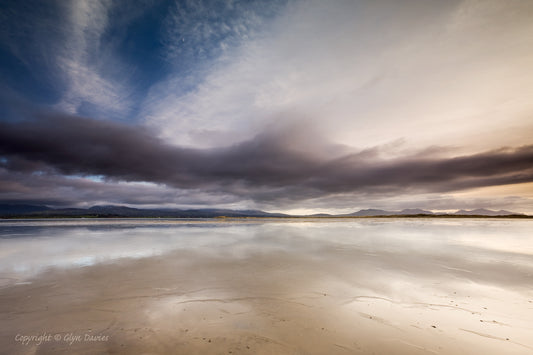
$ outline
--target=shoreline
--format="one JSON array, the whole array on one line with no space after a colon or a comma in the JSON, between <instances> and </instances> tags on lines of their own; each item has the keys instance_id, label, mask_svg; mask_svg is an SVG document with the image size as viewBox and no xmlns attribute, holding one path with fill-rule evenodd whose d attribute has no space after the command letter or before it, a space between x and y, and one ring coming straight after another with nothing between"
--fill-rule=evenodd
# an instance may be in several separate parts
<instances>
[{"instance_id":1,"label":"shoreline","mask_svg":"<svg viewBox=\"0 0 533 355\"><path fill-rule=\"evenodd\" d=\"M533 295L530 284L533 267L529 222L498 219L348 219L271 220L246 219L197 221L138 219L7 221L2 223L2 285L0 295L0 345L9 354L136 353L169 354L173 353L196 354L397 354L529 354L533 348L530 335L533 330Z\"/></svg>"},{"instance_id":2,"label":"shoreline","mask_svg":"<svg viewBox=\"0 0 533 355\"><path fill-rule=\"evenodd\" d=\"M34 217L22 216L4 216L0 217L0 221L3 220L52 220L71 219L75 220L82 219L93 219L110 220L127 219L158 220L162 219L169 220L237 220L245 219L256 220L270 220L313 219L374 219L402 219L406 218L417 219L494 219L533 219L533 215L523 215L519 214L490 216L482 215L456 215L442 214L438 215L420 214L415 215L387 215L365 216L289 216L285 217L255 216L247 216L237 217L227 216L205 217L158 217L148 216L144 217L132 216L49 216L51 217L43 216Z\"/></svg>"}]
</instances>

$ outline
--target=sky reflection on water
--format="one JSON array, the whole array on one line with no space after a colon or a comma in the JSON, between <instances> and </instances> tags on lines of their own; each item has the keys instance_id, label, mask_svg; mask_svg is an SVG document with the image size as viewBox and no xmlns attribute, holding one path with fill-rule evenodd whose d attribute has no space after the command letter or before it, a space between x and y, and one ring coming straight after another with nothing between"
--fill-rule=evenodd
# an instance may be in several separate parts
<instances>
[{"instance_id":1,"label":"sky reflection on water","mask_svg":"<svg viewBox=\"0 0 533 355\"><path fill-rule=\"evenodd\" d=\"M293 222L211 222L185 221L180 223L170 220L150 221L144 220L98 221L1 221L0 226L0 273L20 279L31 277L51 267L69 268L117 261L124 258L141 258L159 255L178 250L191 250L209 256L217 255L229 258L243 258L253 253L285 253L316 259L327 264L335 263L339 268L348 265L369 270L386 270L397 273L404 272L430 278L436 273L472 278L478 281L511 284L518 287L529 286L533 269L533 244L531 240L531 222L511 220L426 220L404 219L392 220L370 219L354 221L309 220Z\"/></svg>"},{"instance_id":2,"label":"sky reflection on water","mask_svg":"<svg viewBox=\"0 0 533 355\"><path fill-rule=\"evenodd\" d=\"M530 337L533 327L533 252L531 240L531 221L495 219L400 219L314 220L289 220L175 221L171 220L17 221L0 221L0 275L6 300L14 303L6 307L6 313L19 322L9 329L41 329L40 320L53 319L58 314L68 314L68 324L94 316L94 309L118 309L123 327L107 328L115 313L102 316L101 327L114 336L132 344L126 329L137 322L147 327L144 336L149 338L151 329L158 329L158 339L135 344L149 351L161 339L167 339L169 348L181 343L184 351L208 351L193 339L225 336L226 344L255 344L256 338L273 340L257 349L267 353L292 353L298 349L307 353L335 353L339 345L351 352L409 354L413 353L526 354L533 349ZM31 294L29 308L41 303L47 307L34 313L10 314ZM175 341L177 319L181 328L196 329ZM200 324L203 318L209 325Z\"/></svg>"}]
</instances>

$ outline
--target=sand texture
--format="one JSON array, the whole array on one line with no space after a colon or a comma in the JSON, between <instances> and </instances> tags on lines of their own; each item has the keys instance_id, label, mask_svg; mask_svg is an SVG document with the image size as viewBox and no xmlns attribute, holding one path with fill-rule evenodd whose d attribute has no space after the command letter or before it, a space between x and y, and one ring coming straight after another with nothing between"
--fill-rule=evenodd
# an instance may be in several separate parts
<instances>
[{"instance_id":1,"label":"sand texture","mask_svg":"<svg viewBox=\"0 0 533 355\"><path fill-rule=\"evenodd\" d=\"M533 354L533 261L529 233L533 224L528 221L441 221L392 220L388 221L338 222L310 221L294 223L285 222L185 224L136 222L121 224L56 225L0 224L2 235L0 311L0 353L9 354L396 354Z\"/></svg>"}]
</instances>

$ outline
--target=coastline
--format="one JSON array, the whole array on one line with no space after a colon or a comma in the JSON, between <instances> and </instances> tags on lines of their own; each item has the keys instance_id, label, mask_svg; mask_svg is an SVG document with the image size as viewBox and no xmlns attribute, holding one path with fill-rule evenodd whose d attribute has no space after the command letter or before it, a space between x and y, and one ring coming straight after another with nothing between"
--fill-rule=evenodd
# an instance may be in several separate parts
<instances>
[{"instance_id":1,"label":"coastline","mask_svg":"<svg viewBox=\"0 0 533 355\"><path fill-rule=\"evenodd\" d=\"M16 354L36 353L49 354L89 353L286 354L304 353L309 354L381 353L398 354L499 354L503 353L528 354L533 348L530 340L533 296L530 288L531 256L533 252L529 246L529 222L500 219L399 219L315 220L313 224L299 219L262 222L258 219L194 221L112 220L87 220L72 219L64 221L7 222L6 239L2 239L3 265L13 270L0 294L0 313L4 321L0 329L0 342L7 353ZM23 274L24 269L36 272Z\"/></svg>"}]
</instances>

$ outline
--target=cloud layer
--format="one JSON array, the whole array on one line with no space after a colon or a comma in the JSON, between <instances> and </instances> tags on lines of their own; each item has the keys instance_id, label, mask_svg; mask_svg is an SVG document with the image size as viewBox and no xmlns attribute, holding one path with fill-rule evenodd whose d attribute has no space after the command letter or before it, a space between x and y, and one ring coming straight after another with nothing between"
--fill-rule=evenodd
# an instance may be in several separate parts
<instances>
[{"instance_id":1,"label":"cloud layer","mask_svg":"<svg viewBox=\"0 0 533 355\"><path fill-rule=\"evenodd\" d=\"M533 72L532 68L533 2L489 0L379 0L260 0L244 1L206 0L140 0L133 5L117 0L74 1L8 1L0 14L0 201L39 201L55 204L125 203L267 208L271 210L296 208L343 209L371 207L394 209L407 207L468 208L489 206L533 212L533 192L531 176Z\"/></svg>"},{"instance_id":2,"label":"cloud layer","mask_svg":"<svg viewBox=\"0 0 533 355\"><path fill-rule=\"evenodd\" d=\"M351 153L337 149L337 155L327 156L316 153L291 137L306 135L305 128L295 125L266 131L249 141L218 149L193 149L170 145L146 128L79 117L62 115L54 116L48 115L32 121L0 123L0 151L4 172L33 175L98 176L109 181L146 182L184 190L193 189L262 202L275 202L279 200L303 200L342 193L395 194L456 191L469 188L533 182L533 145L487 151L479 154L443 158L417 154L392 159L383 157L379 147ZM310 132L308 137L318 143L319 139Z\"/></svg>"}]
</instances>

